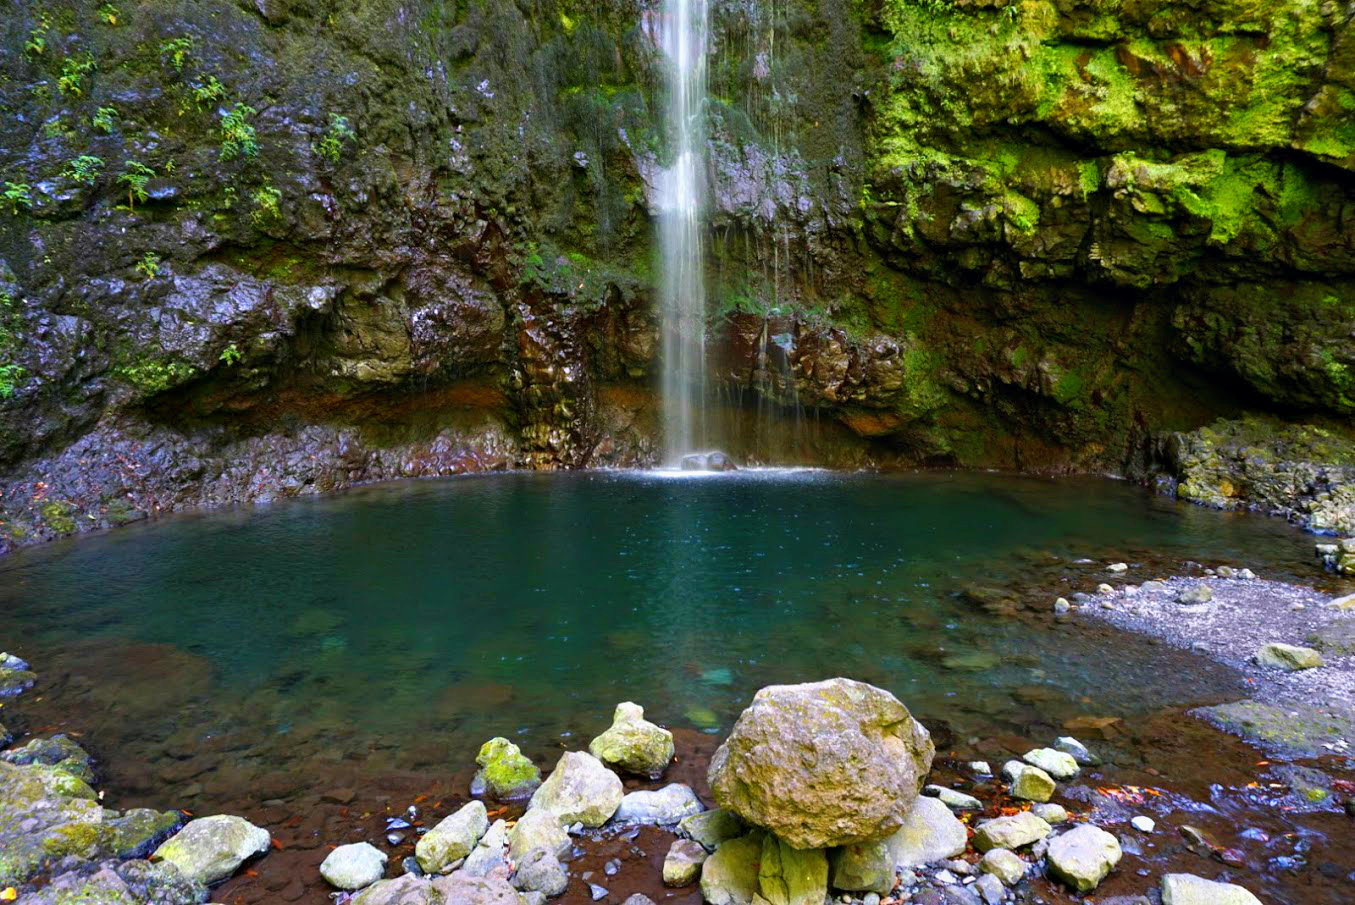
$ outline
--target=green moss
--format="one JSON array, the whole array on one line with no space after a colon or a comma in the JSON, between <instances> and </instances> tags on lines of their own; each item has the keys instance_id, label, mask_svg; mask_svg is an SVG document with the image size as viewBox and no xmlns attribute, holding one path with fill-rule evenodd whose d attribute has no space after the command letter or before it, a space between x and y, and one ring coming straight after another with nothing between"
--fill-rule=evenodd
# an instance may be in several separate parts
<instances>
[{"instance_id":1,"label":"green moss","mask_svg":"<svg viewBox=\"0 0 1355 905\"><path fill-rule=\"evenodd\" d=\"M68 502L53 500L40 506L39 511L47 526L57 534L69 534L75 532L75 522L73 516L76 508Z\"/></svg>"}]
</instances>

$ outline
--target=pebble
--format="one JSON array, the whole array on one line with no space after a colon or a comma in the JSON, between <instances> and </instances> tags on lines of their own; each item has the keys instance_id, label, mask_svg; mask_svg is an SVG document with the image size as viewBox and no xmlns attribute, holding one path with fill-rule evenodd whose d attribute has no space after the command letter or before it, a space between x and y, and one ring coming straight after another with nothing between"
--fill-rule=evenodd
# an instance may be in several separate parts
<instances>
[{"instance_id":1,"label":"pebble","mask_svg":"<svg viewBox=\"0 0 1355 905\"><path fill-rule=\"evenodd\" d=\"M1155 828L1155 822L1149 817L1143 815L1139 815L1131 818L1131 824L1137 829L1145 833L1152 833Z\"/></svg>"},{"instance_id":2,"label":"pebble","mask_svg":"<svg viewBox=\"0 0 1355 905\"><path fill-rule=\"evenodd\" d=\"M1257 576L1250 568L1244 568L1238 573L1237 577L1244 580L1254 580Z\"/></svg>"},{"instance_id":3,"label":"pebble","mask_svg":"<svg viewBox=\"0 0 1355 905\"><path fill-rule=\"evenodd\" d=\"M968 764L969 769L977 775L990 776L992 775L991 767L987 761L973 761Z\"/></svg>"},{"instance_id":4,"label":"pebble","mask_svg":"<svg viewBox=\"0 0 1355 905\"><path fill-rule=\"evenodd\" d=\"M935 874L935 879L939 882L946 885L953 885L959 882L958 878L948 869L942 869Z\"/></svg>"},{"instance_id":5,"label":"pebble","mask_svg":"<svg viewBox=\"0 0 1355 905\"><path fill-rule=\"evenodd\" d=\"M1053 604L1053 610L1055 614L1065 614L1071 610L1071 605L1069 601L1062 597L1058 597Z\"/></svg>"},{"instance_id":6,"label":"pebble","mask_svg":"<svg viewBox=\"0 0 1355 905\"><path fill-rule=\"evenodd\" d=\"M421 877L424 873L418 864L416 856L408 856L401 861L401 866L403 873Z\"/></svg>"},{"instance_id":7,"label":"pebble","mask_svg":"<svg viewBox=\"0 0 1355 905\"><path fill-rule=\"evenodd\" d=\"M395 832L391 832L386 835L387 842L392 846L397 846L404 840L405 836L403 833Z\"/></svg>"},{"instance_id":8,"label":"pebble","mask_svg":"<svg viewBox=\"0 0 1355 905\"><path fill-rule=\"evenodd\" d=\"M589 883L590 894L593 901L598 901L604 898L608 895L608 890L595 884Z\"/></svg>"},{"instance_id":9,"label":"pebble","mask_svg":"<svg viewBox=\"0 0 1355 905\"><path fill-rule=\"evenodd\" d=\"M879 905L880 901L880 897L878 893L870 892L863 897L863 905Z\"/></svg>"},{"instance_id":10,"label":"pebble","mask_svg":"<svg viewBox=\"0 0 1355 905\"><path fill-rule=\"evenodd\" d=\"M1104 595L1114 594L1114 589L1110 584L1102 583L1097 586L1097 593Z\"/></svg>"},{"instance_id":11,"label":"pebble","mask_svg":"<svg viewBox=\"0 0 1355 905\"><path fill-rule=\"evenodd\" d=\"M1114 573L1122 573L1127 571L1129 567L1126 563L1120 562L1107 565L1107 571Z\"/></svg>"},{"instance_id":12,"label":"pebble","mask_svg":"<svg viewBox=\"0 0 1355 905\"><path fill-rule=\"evenodd\" d=\"M619 871L621 866L619 860L613 859L605 863L603 870L606 876L615 876Z\"/></svg>"}]
</instances>

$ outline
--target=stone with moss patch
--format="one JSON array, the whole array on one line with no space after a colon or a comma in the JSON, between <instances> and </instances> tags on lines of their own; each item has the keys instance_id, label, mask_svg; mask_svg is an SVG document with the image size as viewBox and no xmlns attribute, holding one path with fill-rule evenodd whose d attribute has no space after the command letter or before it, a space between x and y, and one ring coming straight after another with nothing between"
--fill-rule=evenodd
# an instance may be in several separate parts
<instances>
[{"instance_id":1,"label":"stone with moss patch","mask_svg":"<svg viewBox=\"0 0 1355 905\"><path fill-rule=\"evenodd\" d=\"M483 745L477 755L476 762L480 766L471 782L471 795L486 795L501 800L512 800L528 798L541 783L540 769L523 754L517 745L502 737L496 737Z\"/></svg>"}]
</instances>

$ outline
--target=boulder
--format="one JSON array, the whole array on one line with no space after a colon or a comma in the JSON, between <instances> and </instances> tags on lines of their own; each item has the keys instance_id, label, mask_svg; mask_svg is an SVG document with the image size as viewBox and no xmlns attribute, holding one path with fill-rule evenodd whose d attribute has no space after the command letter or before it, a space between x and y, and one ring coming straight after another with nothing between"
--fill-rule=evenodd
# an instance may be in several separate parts
<instances>
[{"instance_id":1,"label":"boulder","mask_svg":"<svg viewBox=\"0 0 1355 905\"><path fill-rule=\"evenodd\" d=\"M1078 763L1071 754L1049 748L1039 748L1026 753L1022 758L1026 763L1043 771L1055 780L1067 780L1076 777L1080 771Z\"/></svg>"},{"instance_id":2,"label":"boulder","mask_svg":"<svg viewBox=\"0 0 1355 905\"><path fill-rule=\"evenodd\" d=\"M1260 667L1281 669L1287 671L1296 671L1320 667L1325 664L1321 656L1316 650L1282 643L1270 643L1261 647L1254 656L1255 663Z\"/></svg>"},{"instance_id":3,"label":"boulder","mask_svg":"<svg viewBox=\"0 0 1355 905\"><path fill-rule=\"evenodd\" d=\"M0 753L0 760L19 766L36 763L57 768L88 783L93 783L95 778L91 756L75 742L62 733L48 738L36 738L18 748Z\"/></svg>"},{"instance_id":4,"label":"boulder","mask_svg":"<svg viewBox=\"0 0 1355 905\"><path fill-rule=\"evenodd\" d=\"M512 880L512 885L525 892L538 891L548 897L555 897L564 893L568 885L568 874L554 853L539 848L533 850L518 864Z\"/></svg>"},{"instance_id":5,"label":"boulder","mask_svg":"<svg viewBox=\"0 0 1355 905\"><path fill-rule=\"evenodd\" d=\"M1043 839L1053 831L1048 823L1028 812L1022 812L1015 815L1001 817L986 821L978 826L973 837L974 848L981 853L995 848L1016 849Z\"/></svg>"},{"instance_id":6,"label":"boulder","mask_svg":"<svg viewBox=\"0 0 1355 905\"><path fill-rule=\"evenodd\" d=\"M388 856L370 844L363 842L339 846L329 853L320 866L320 872L324 879L334 887L344 890L355 890L364 888L382 879Z\"/></svg>"},{"instance_id":7,"label":"boulder","mask_svg":"<svg viewBox=\"0 0 1355 905\"><path fill-rule=\"evenodd\" d=\"M1088 748L1076 738L1069 736L1056 738L1055 749L1068 754L1072 756L1078 764L1085 766L1095 766L1100 764L1100 760L1096 755L1092 754Z\"/></svg>"},{"instance_id":8,"label":"boulder","mask_svg":"<svg viewBox=\"0 0 1355 905\"><path fill-rule=\"evenodd\" d=\"M1242 886L1212 881L1190 874L1167 874L1161 879L1161 905L1262 905L1261 901L1253 894Z\"/></svg>"},{"instance_id":9,"label":"boulder","mask_svg":"<svg viewBox=\"0 0 1355 905\"><path fill-rule=\"evenodd\" d=\"M545 810L530 810L517 821L508 834L509 856L516 862L522 861L528 853L538 849L547 851L559 858L570 850L571 846L568 835L555 815Z\"/></svg>"},{"instance_id":10,"label":"boulder","mask_svg":"<svg viewBox=\"0 0 1355 905\"><path fill-rule=\"evenodd\" d=\"M702 865L708 857L707 851L700 843L690 839L678 839L672 843L663 863L662 875L665 886L678 887L689 885L699 877Z\"/></svg>"},{"instance_id":11,"label":"boulder","mask_svg":"<svg viewBox=\"0 0 1355 905\"><path fill-rule=\"evenodd\" d=\"M747 832L747 827L743 820L732 812L722 808L717 808L687 817L680 821L677 831L679 835L697 841L709 851L713 851L726 840L738 837Z\"/></svg>"},{"instance_id":12,"label":"boulder","mask_svg":"<svg viewBox=\"0 0 1355 905\"><path fill-rule=\"evenodd\" d=\"M29 664L17 656L0 651L0 698L17 696L32 688L36 681L37 677L29 668Z\"/></svg>"},{"instance_id":13,"label":"boulder","mask_svg":"<svg viewBox=\"0 0 1355 905\"><path fill-rule=\"evenodd\" d=\"M1094 890L1120 860L1122 856L1121 848L1115 836L1095 826L1083 824L1057 837L1049 844L1047 855L1050 874L1083 895Z\"/></svg>"},{"instance_id":14,"label":"boulder","mask_svg":"<svg viewBox=\"0 0 1355 905\"><path fill-rule=\"evenodd\" d=\"M168 862L178 869L181 875L192 882L209 885L229 877L248 859L267 852L271 841L270 833L240 817L229 815L216 815L192 820L153 853L150 860Z\"/></svg>"},{"instance_id":15,"label":"boulder","mask_svg":"<svg viewBox=\"0 0 1355 905\"><path fill-rule=\"evenodd\" d=\"M1003 848L994 848L985 853L979 864L980 870L995 876L1003 883L1008 886L1014 885L1022 879L1029 868L1029 864L1013 852Z\"/></svg>"},{"instance_id":16,"label":"boulder","mask_svg":"<svg viewBox=\"0 0 1355 905\"><path fill-rule=\"evenodd\" d=\"M429 874L441 873L453 870L474 850L480 839L488 829L487 810L482 802L476 800L468 803L457 811L445 818L419 839L416 845L415 856L421 870Z\"/></svg>"},{"instance_id":17,"label":"boulder","mask_svg":"<svg viewBox=\"0 0 1355 905\"><path fill-rule=\"evenodd\" d=\"M33 874L51 862L70 855L82 858L96 858L105 813L96 800L96 792L80 779L48 766L37 764L18 766L0 762L0 888L22 885Z\"/></svg>"},{"instance_id":18,"label":"boulder","mask_svg":"<svg viewBox=\"0 0 1355 905\"><path fill-rule=\"evenodd\" d=\"M885 838L902 826L918 795L935 751L929 734L891 693L863 683L839 678L816 683L772 686L759 690L711 761L708 779L716 801L750 823L767 829L797 849L826 848Z\"/></svg>"},{"instance_id":19,"label":"boulder","mask_svg":"<svg viewBox=\"0 0 1355 905\"><path fill-rule=\"evenodd\" d=\"M566 752L548 778L533 794L529 808L544 810L553 814L566 826L578 822L590 827L599 827L614 815L624 795L620 778L592 755L584 752Z\"/></svg>"},{"instance_id":20,"label":"boulder","mask_svg":"<svg viewBox=\"0 0 1355 905\"><path fill-rule=\"evenodd\" d=\"M631 702L623 702L615 708L612 726L590 742L589 751L603 763L628 772L656 777L662 774L674 756L674 746L672 733L644 719L643 708Z\"/></svg>"},{"instance_id":21,"label":"boulder","mask_svg":"<svg viewBox=\"0 0 1355 905\"><path fill-rule=\"evenodd\" d=\"M754 896L758 894L759 870L762 858L762 833L755 832L724 842L702 865L700 886L703 899L710 905L752 905Z\"/></svg>"},{"instance_id":22,"label":"boulder","mask_svg":"<svg viewBox=\"0 0 1355 905\"><path fill-rule=\"evenodd\" d=\"M842 847L832 853L832 884L837 889L886 894L892 889L898 869L918 867L959 855L966 849L967 829L938 798L923 797L918 799L903 826L885 840L857 843Z\"/></svg>"},{"instance_id":23,"label":"boulder","mask_svg":"<svg viewBox=\"0 0 1355 905\"><path fill-rule=\"evenodd\" d=\"M432 879L433 889L445 905L521 905L522 898L503 877L495 875L482 877L470 875L461 870L449 875Z\"/></svg>"},{"instance_id":24,"label":"boulder","mask_svg":"<svg viewBox=\"0 0 1355 905\"><path fill-rule=\"evenodd\" d=\"M432 879L414 874L405 874L396 878L378 881L357 893L350 901L350 905L443 905L443 896L434 888Z\"/></svg>"},{"instance_id":25,"label":"boulder","mask_svg":"<svg viewBox=\"0 0 1355 905\"><path fill-rule=\"evenodd\" d=\"M1037 803L1030 808L1030 812L1052 826L1065 823L1069 820L1069 814L1063 806L1051 803Z\"/></svg>"},{"instance_id":26,"label":"boulder","mask_svg":"<svg viewBox=\"0 0 1355 905\"><path fill-rule=\"evenodd\" d=\"M657 790L639 790L625 795L612 818L617 822L626 823L671 825L702 812L704 807L691 788L683 784L674 783Z\"/></svg>"},{"instance_id":27,"label":"boulder","mask_svg":"<svg viewBox=\"0 0 1355 905\"><path fill-rule=\"evenodd\" d=\"M801 850L794 848L771 834L764 836L758 875L759 895L771 905L823 905L828 891L828 863L826 853L820 849Z\"/></svg>"},{"instance_id":28,"label":"boulder","mask_svg":"<svg viewBox=\"0 0 1355 905\"><path fill-rule=\"evenodd\" d=\"M541 772L532 761L523 754L517 745L502 737L497 737L485 743L477 754L476 761L479 768L471 782L471 794L478 796L484 795L504 801L528 798L541 783Z\"/></svg>"}]
</instances>

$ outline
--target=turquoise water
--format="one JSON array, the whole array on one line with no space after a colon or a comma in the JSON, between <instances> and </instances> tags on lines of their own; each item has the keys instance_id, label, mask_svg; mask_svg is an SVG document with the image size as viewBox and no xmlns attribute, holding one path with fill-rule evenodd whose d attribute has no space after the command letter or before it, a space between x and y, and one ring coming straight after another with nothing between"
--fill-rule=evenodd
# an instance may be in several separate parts
<instances>
[{"instance_id":1,"label":"turquoise water","mask_svg":"<svg viewBox=\"0 0 1355 905\"><path fill-rule=\"evenodd\" d=\"M1234 673L1105 631L1056 628L1045 618L993 618L957 595L969 583L1016 589L1044 611L1057 595L1093 588L1111 559L1146 562L1129 576L1141 581L1186 560L1247 564L1270 576L1305 570L1311 542L1279 521L1188 507L1109 480L1051 480L991 475L877 475L777 471L703 477L633 473L511 474L381 486L330 497L162 521L32 550L0 561L0 641L84 688L83 709L109 708L126 738L145 732L152 747L178 728L208 734L247 726L259 738L340 727L351 737L396 740L435 735L468 747L503 733L541 750L562 734L597 731L618 700L635 699L667 725L725 730L758 686L846 674L893 689L923 719L965 733L1023 727L1086 712L1125 714L1228 697L1238 688Z\"/></svg>"}]
</instances>

